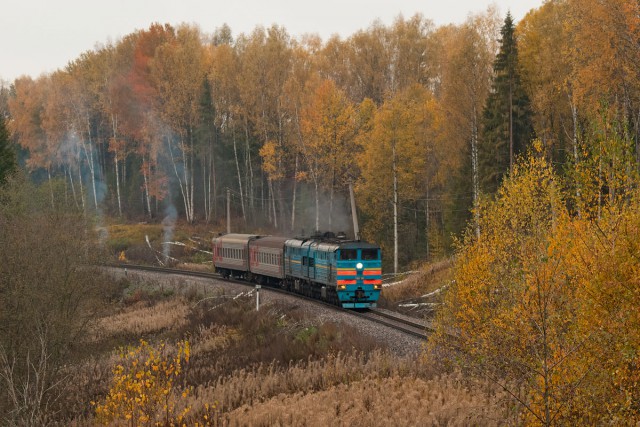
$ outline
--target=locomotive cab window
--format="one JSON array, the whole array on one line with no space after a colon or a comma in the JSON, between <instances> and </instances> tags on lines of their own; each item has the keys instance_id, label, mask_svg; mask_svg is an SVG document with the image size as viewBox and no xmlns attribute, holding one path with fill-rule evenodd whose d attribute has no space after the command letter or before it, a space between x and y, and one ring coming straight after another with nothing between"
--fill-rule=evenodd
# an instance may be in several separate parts
<instances>
[{"instance_id":1,"label":"locomotive cab window","mask_svg":"<svg viewBox=\"0 0 640 427\"><path fill-rule=\"evenodd\" d=\"M356 260L357 258L357 249L342 249L340 252L340 259L343 260Z\"/></svg>"},{"instance_id":2,"label":"locomotive cab window","mask_svg":"<svg viewBox=\"0 0 640 427\"><path fill-rule=\"evenodd\" d=\"M378 249L362 249L362 253L361 258L363 260L374 260L378 259Z\"/></svg>"}]
</instances>

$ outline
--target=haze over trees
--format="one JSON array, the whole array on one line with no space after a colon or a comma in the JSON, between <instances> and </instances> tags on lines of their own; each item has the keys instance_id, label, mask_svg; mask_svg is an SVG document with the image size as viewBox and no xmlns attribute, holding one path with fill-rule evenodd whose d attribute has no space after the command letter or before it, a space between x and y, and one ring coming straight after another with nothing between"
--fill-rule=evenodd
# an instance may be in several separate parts
<instances>
[{"instance_id":1,"label":"haze over trees","mask_svg":"<svg viewBox=\"0 0 640 427\"><path fill-rule=\"evenodd\" d=\"M41 185L37 190L10 176L0 195L0 302L11 309L0 312L0 376L6 386L0 404L18 424L41 421L31 409L47 406L33 373L46 372L51 382L102 296L76 266L92 262L85 238L78 230L89 230L94 212L129 220L159 221L176 215L186 222L204 222L222 230L227 190L231 196L235 230L295 233L322 228L348 229L346 197L350 183L355 189L363 237L382 245L386 270L398 270L457 251L452 283L447 284L432 344L443 360L488 380L512 398L523 424L546 425L637 424L640 420L640 291L640 192L640 3L628 0L548 0L517 24L490 9L462 24L436 27L425 16L399 17L389 28L377 22L344 40L337 37L324 41L312 35L294 38L283 27L260 28L235 36L226 25L207 35L197 27L154 24L80 56L62 70L34 79L23 77L0 89L0 111L11 134L4 135L0 121L0 163L12 158L11 151ZM52 230L49 245L43 248L39 229ZM31 265L35 256L43 265Z\"/></svg>"},{"instance_id":2,"label":"haze over trees","mask_svg":"<svg viewBox=\"0 0 640 427\"><path fill-rule=\"evenodd\" d=\"M13 82L7 101L11 136L21 149L20 161L40 180L62 180L68 193L65 202L83 211L98 211L127 219L160 221L173 212L186 222L208 222L215 228L224 223L226 191L230 190L235 230L267 229L284 234L308 233L315 229L349 230L348 185L354 184L364 238L379 242L386 254L385 268L401 269L416 260L436 258L451 252L451 236L460 233L483 197L494 193L520 154L526 152L534 135L542 141L542 152L572 190L568 202L577 213L628 190L630 184L617 181L610 186L601 184L638 167L638 24L635 3L615 0L600 3L554 0L533 11L518 24L490 9L460 24L436 27L425 16L399 17L390 27L375 23L345 39L337 37L324 41L311 34L294 39L283 27L257 28L251 33L235 35L226 25L208 34L196 27L154 24L80 56L63 69L36 79L22 77Z\"/></svg>"}]
</instances>

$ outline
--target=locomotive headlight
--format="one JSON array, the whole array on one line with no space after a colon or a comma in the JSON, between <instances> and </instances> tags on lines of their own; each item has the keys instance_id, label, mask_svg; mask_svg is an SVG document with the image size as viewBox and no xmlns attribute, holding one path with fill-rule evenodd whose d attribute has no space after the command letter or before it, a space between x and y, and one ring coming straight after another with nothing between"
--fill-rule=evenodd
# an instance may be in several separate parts
<instances>
[{"instance_id":1,"label":"locomotive headlight","mask_svg":"<svg viewBox=\"0 0 640 427\"><path fill-rule=\"evenodd\" d=\"M356 269L359 271L363 270L363 264L360 262L359 261L356 265Z\"/></svg>"}]
</instances>

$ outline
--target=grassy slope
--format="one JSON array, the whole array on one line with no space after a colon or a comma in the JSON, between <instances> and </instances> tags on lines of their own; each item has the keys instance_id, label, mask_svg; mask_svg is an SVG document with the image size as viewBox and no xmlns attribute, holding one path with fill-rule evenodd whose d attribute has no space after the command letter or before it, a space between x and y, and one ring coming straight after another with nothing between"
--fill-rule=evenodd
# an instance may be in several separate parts
<instances>
[{"instance_id":1,"label":"grassy slope","mask_svg":"<svg viewBox=\"0 0 640 427\"><path fill-rule=\"evenodd\" d=\"M447 373L437 368L432 356L409 359L394 356L347 325L331 323L319 324L294 307L272 304L256 314L251 300L232 299L222 294L202 296L202 291L179 282L162 284L121 281L122 298L111 307L110 313L95 324L84 345L87 356L68 368L69 378L59 404L62 409L58 416L65 424L90 425L95 423L93 401L102 402L113 383L112 368L120 362L115 351L119 346L134 346L144 339L155 345L164 340L170 349L180 339L189 339L192 350L191 358L182 378L182 386L192 387L192 392L180 399L180 389L174 390L180 405L190 408L186 420L188 424L207 419L228 425L430 425L439 424L462 425L495 425L515 419L506 397L489 385L466 379L459 373ZM154 247L161 247L162 226L143 225L109 227L109 247L135 256L149 251L143 239L146 234ZM387 302L391 305L438 288L448 280L449 265L439 265L413 277L388 291ZM186 241L192 236L206 234L206 230L176 230L174 239Z\"/></svg>"}]
</instances>

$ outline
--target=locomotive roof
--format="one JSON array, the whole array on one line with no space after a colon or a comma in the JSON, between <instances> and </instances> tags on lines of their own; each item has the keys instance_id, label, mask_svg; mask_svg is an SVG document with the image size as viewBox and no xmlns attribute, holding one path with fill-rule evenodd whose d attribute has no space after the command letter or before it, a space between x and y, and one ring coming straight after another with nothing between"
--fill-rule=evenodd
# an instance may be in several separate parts
<instances>
[{"instance_id":1,"label":"locomotive roof","mask_svg":"<svg viewBox=\"0 0 640 427\"><path fill-rule=\"evenodd\" d=\"M252 239L250 245L257 247L282 248L285 242L290 239L289 237L273 236L257 236L256 238Z\"/></svg>"},{"instance_id":2,"label":"locomotive roof","mask_svg":"<svg viewBox=\"0 0 640 427\"><path fill-rule=\"evenodd\" d=\"M297 238L293 239L287 239L287 246L298 247L314 245L325 250L334 251L338 249L379 249L379 246L363 241L348 240L328 239L304 239Z\"/></svg>"},{"instance_id":3,"label":"locomotive roof","mask_svg":"<svg viewBox=\"0 0 640 427\"><path fill-rule=\"evenodd\" d=\"M379 249L379 246L374 244L369 243L364 241L346 241L344 242L339 244L340 249Z\"/></svg>"}]
</instances>

